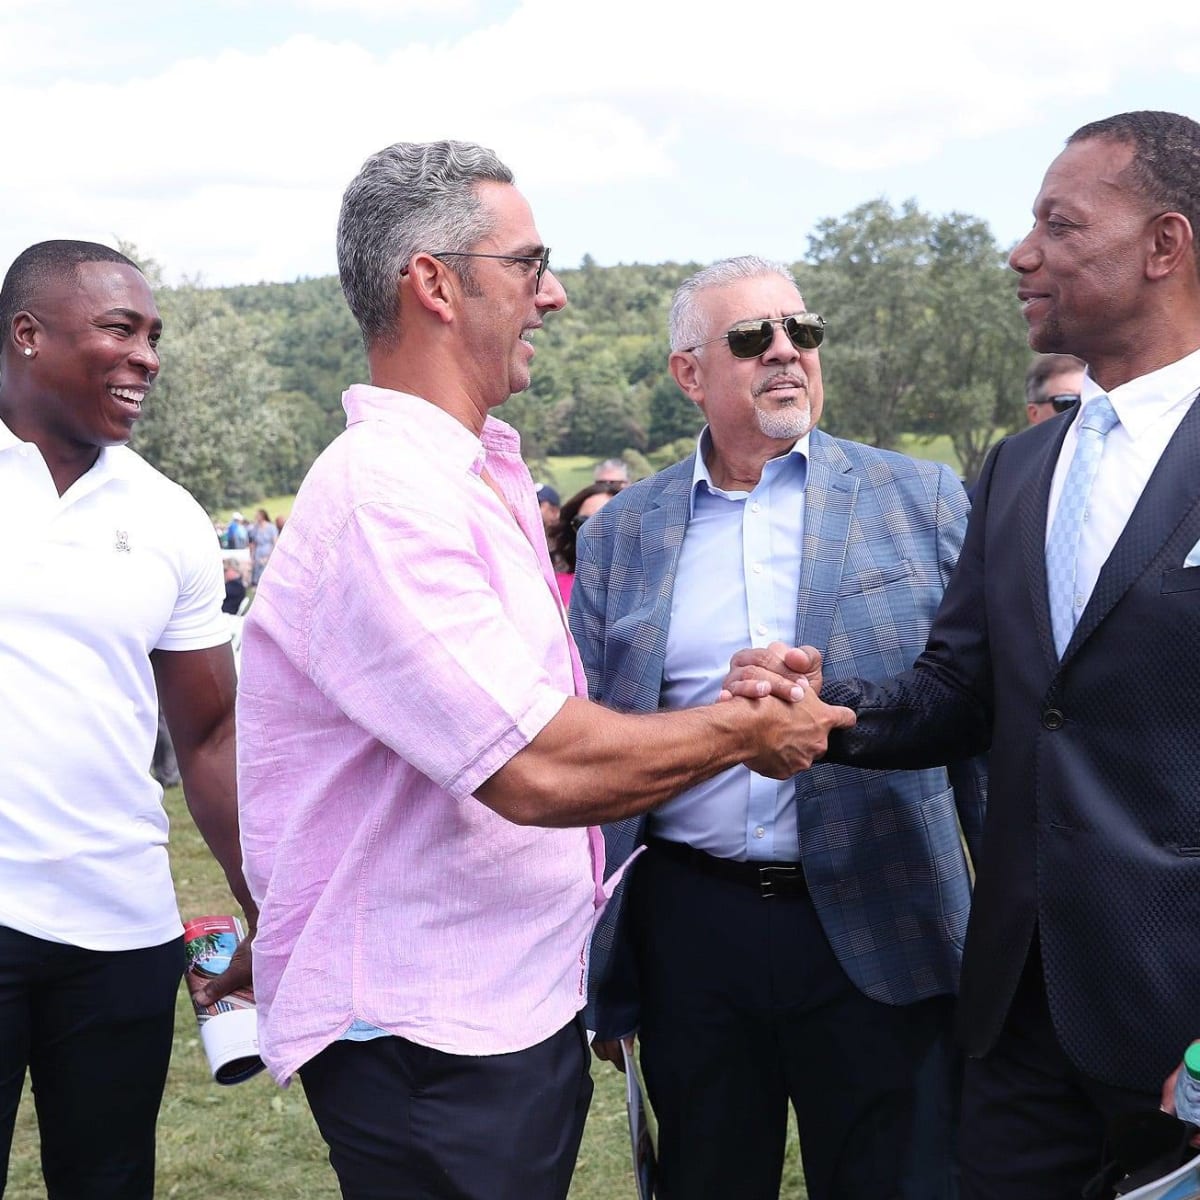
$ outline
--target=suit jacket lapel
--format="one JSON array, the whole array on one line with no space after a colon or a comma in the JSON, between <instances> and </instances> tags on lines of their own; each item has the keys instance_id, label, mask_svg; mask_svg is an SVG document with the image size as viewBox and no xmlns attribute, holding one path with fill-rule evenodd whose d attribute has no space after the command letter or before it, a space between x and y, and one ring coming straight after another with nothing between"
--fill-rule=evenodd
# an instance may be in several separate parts
<instances>
[{"instance_id":1,"label":"suit jacket lapel","mask_svg":"<svg viewBox=\"0 0 1200 1200\"><path fill-rule=\"evenodd\" d=\"M661 681L664 662L672 598L678 563L689 517L689 501L694 460L694 455L663 474L660 488L642 513L640 544L646 606L645 628L651 635L648 673ZM657 708L658 699L656 695L650 709Z\"/></svg>"},{"instance_id":2,"label":"suit jacket lapel","mask_svg":"<svg viewBox=\"0 0 1200 1200\"><path fill-rule=\"evenodd\" d=\"M803 546L796 614L796 644L816 646L823 649L827 646L843 572L851 520L860 482L852 473L852 464L834 440L815 429L810 439L808 469L805 492Z\"/></svg>"}]
</instances>

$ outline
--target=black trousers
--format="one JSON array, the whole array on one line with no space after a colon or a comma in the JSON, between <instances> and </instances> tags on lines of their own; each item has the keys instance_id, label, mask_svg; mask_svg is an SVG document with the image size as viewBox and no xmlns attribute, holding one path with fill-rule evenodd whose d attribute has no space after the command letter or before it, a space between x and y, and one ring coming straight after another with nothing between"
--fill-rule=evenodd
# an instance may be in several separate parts
<instances>
[{"instance_id":1,"label":"black trousers","mask_svg":"<svg viewBox=\"0 0 1200 1200\"><path fill-rule=\"evenodd\" d=\"M1072 1064L1059 1044L1048 1008L1037 934L1002 1033L992 1051L982 1059L968 1059L965 1066L960 1147L963 1200L1079 1200L1083 1187L1101 1168L1108 1124L1112 1119L1134 1113L1154 1113L1159 1107L1160 1095L1116 1088L1088 1078Z\"/></svg>"},{"instance_id":2,"label":"black trousers","mask_svg":"<svg viewBox=\"0 0 1200 1200\"><path fill-rule=\"evenodd\" d=\"M850 982L832 952L807 893L762 898L753 887L698 872L693 866L656 852L652 844L633 869L628 899L642 999L641 1059L651 1103L659 1122L659 1161L662 1200L777 1200L785 1153L788 1102L796 1113L809 1200L942 1200L955 1195L953 1136L958 1085L957 1056L951 1040L952 1001L942 996L902 1007L871 1001Z\"/></svg>"},{"instance_id":3,"label":"black trousers","mask_svg":"<svg viewBox=\"0 0 1200 1200\"><path fill-rule=\"evenodd\" d=\"M49 1200L150 1200L154 1192L155 1128L171 1051L176 993L185 963L182 938L154 948L104 953L42 940L0 926L0 1196L6 1176L15 1119L28 1068L38 1117L43 1172Z\"/></svg>"},{"instance_id":4,"label":"black trousers","mask_svg":"<svg viewBox=\"0 0 1200 1200\"><path fill-rule=\"evenodd\" d=\"M522 1052L478 1057L452 1055L392 1036L361 1042L335 1041L298 1071L346 1200L563 1200L567 1194L592 1093L588 1050L582 1020L577 1018L552 1037Z\"/></svg>"}]
</instances>

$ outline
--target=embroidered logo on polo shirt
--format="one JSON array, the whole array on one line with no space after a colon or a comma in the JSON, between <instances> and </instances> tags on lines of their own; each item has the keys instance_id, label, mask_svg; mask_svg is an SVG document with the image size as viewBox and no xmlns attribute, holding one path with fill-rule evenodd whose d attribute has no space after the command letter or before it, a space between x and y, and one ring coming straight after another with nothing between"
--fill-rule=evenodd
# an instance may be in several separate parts
<instances>
[{"instance_id":1,"label":"embroidered logo on polo shirt","mask_svg":"<svg viewBox=\"0 0 1200 1200\"><path fill-rule=\"evenodd\" d=\"M120 552L127 553L131 552L131 547L129 543L129 536L127 531L121 530L115 530L115 551Z\"/></svg>"}]
</instances>

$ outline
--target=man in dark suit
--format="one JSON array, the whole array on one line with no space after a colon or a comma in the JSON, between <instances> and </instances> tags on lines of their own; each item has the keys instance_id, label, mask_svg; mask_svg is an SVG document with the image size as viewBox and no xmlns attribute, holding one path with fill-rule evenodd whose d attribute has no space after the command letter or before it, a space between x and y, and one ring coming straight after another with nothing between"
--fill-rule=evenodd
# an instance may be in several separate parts
<instances>
[{"instance_id":1,"label":"man in dark suit","mask_svg":"<svg viewBox=\"0 0 1200 1200\"><path fill-rule=\"evenodd\" d=\"M989 1200L1053 1200L1074 1195L1097 1168L1108 1122L1125 1113L1171 1105L1162 1081L1200 1025L1200 752L1200 409L1200 283L1194 234L1200 219L1200 124L1173 113L1128 113L1082 127L1049 168L1035 204L1033 229L1010 255L1034 350L1075 354L1089 364L1077 413L1067 420L1042 423L1000 443L984 466L962 555L922 656L912 670L887 683L833 681L824 692L859 711L855 734L831 741L830 759L874 766L913 767L991 745L990 801L963 966L958 1022L968 1052L961 1141L964 1195ZM754 675L765 656L753 649L735 657L736 673ZM812 668L814 656L795 650L784 657L793 670ZM1072 529L1076 545L1064 561L1062 533ZM1095 474L1080 488L1077 461Z\"/></svg>"},{"instance_id":2,"label":"man in dark suit","mask_svg":"<svg viewBox=\"0 0 1200 1200\"><path fill-rule=\"evenodd\" d=\"M972 845L983 821L981 780L973 764L953 791L942 766L904 774L822 766L781 784L737 767L644 816L606 827L607 860L615 866L648 841L592 942L596 1053L620 1062L619 1039L639 1030L642 1062L658 1122L662 1197L777 1198L790 1100L797 1114L809 1196L816 1200L931 1200L954 1195L950 1019L971 888L955 810ZM962 543L968 505L949 468L827 436L814 427L822 412L821 317L808 313L787 267L747 256L709 266L678 289L671 315L671 372L708 421L696 455L622 491L580 529L571 622L594 699L625 711L652 712L716 700L731 652L750 635L759 646L799 639L830 645L829 674L888 678L918 655Z\"/></svg>"}]
</instances>

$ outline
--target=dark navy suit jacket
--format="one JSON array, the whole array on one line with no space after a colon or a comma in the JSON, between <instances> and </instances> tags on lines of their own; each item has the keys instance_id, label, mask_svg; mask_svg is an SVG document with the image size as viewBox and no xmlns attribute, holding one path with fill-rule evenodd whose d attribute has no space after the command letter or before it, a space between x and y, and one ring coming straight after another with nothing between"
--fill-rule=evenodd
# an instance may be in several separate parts
<instances>
[{"instance_id":1,"label":"dark navy suit jacket","mask_svg":"<svg viewBox=\"0 0 1200 1200\"><path fill-rule=\"evenodd\" d=\"M1154 1093L1200 1029L1200 568L1183 564L1200 537L1200 404L1193 404L1163 454L1101 573L1060 663L1052 640L1044 559L1048 494L1068 420L1044 422L998 444L980 477L963 552L924 650L914 669L885 684L832 682L822 695L859 710L858 727L833 736L830 757L863 765L915 766L990 746L990 798L967 940L958 1013L961 1036L971 1054L984 1055L997 1039L1037 929L1051 1016L1062 1047L1081 1070L1099 1081Z\"/></svg>"}]
</instances>

